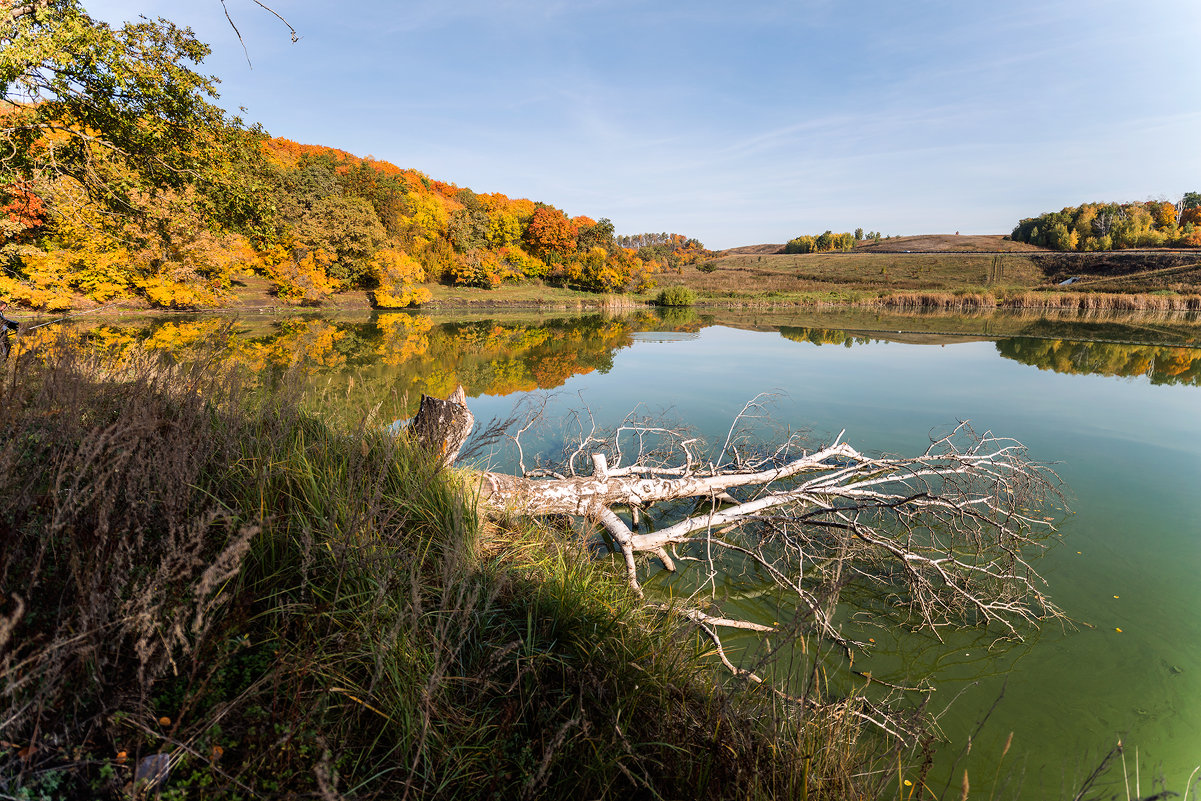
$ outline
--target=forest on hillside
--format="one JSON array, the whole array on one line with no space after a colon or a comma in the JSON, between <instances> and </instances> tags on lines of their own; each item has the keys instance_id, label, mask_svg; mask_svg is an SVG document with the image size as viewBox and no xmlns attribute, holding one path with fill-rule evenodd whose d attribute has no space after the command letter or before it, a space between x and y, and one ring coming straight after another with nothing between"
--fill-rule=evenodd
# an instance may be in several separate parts
<instances>
[{"instance_id":1,"label":"forest on hillside","mask_svg":"<svg viewBox=\"0 0 1201 801\"><path fill-rule=\"evenodd\" d=\"M1010 235L1013 240L1061 251L1102 251L1137 248L1180 247L1201 247L1201 193L1189 192L1177 203L1161 200L1130 203L1087 203L1021 220Z\"/></svg>"},{"instance_id":2,"label":"forest on hillside","mask_svg":"<svg viewBox=\"0 0 1201 801\"><path fill-rule=\"evenodd\" d=\"M41 14L9 14L0 20L0 148L7 154L0 162L0 299L45 310L69 309L81 296L97 302L136 297L160 308L196 308L223 304L240 274L267 275L281 301L316 306L336 291L365 290L379 308L401 308L429 300L429 281L492 288L505 282L538 279L554 285L595 292L642 291L654 284L654 273L707 255L699 241L667 234L634 248L620 245L609 220L570 215L550 204L463 188L372 158L273 137L216 107L215 79L197 71L209 48L167 20L143 20L116 29L94 19L74 0L54 0Z\"/></svg>"}]
</instances>

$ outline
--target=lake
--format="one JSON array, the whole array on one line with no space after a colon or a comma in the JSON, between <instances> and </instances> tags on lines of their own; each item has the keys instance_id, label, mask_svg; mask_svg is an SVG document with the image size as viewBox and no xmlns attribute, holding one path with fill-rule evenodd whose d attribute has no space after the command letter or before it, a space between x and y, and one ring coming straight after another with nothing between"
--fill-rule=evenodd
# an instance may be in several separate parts
<instances>
[{"instance_id":1,"label":"lake","mask_svg":"<svg viewBox=\"0 0 1201 801\"><path fill-rule=\"evenodd\" d=\"M524 316L450 320L408 314L227 320L208 318L103 324L87 330L96 345L117 350L138 341L166 349L219 340L229 357L257 368L299 366L330 394L347 398L345 413L359 417L368 402L382 425L411 413L421 392L444 396L462 382L478 421L507 415L528 394L553 390L548 409L552 419L586 406L602 424L613 424L635 407L687 423L709 438L722 437L732 419L756 393L774 392L772 416L821 444L845 429L844 439L864 450L913 455L959 420L1023 442L1061 477L1070 512L1061 520L1060 537L1038 562L1052 598L1073 622L1028 630L1022 643L994 643L996 633L958 632L939 640L925 633L872 628L869 621L847 622L878 642L874 651L856 656L855 668L905 686L928 677L936 689L931 709L943 709L939 775L974 733L972 751L956 770L969 769L974 789L990 785L1010 732L1013 745L1000 768L1000 786L1025 797L1048 797L1077 784L1121 738L1131 778L1138 763L1144 796L1157 773L1178 793L1201 758L1201 396L1201 321L1187 317L1072 318L1041 315L906 316L857 310L827 313L774 311L704 314L683 310L667 314ZM554 434L532 448L549 454ZM775 615L776 606L765 599L762 615ZM509 457L498 452L492 462L503 467Z\"/></svg>"}]
</instances>

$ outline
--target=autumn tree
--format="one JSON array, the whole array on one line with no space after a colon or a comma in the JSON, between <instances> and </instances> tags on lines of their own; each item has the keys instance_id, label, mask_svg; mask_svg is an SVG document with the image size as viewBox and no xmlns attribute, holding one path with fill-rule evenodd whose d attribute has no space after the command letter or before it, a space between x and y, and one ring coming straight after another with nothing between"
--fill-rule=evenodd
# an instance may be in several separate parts
<instances>
[{"instance_id":1,"label":"autumn tree","mask_svg":"<svg viewBox=\"0 0 1201 801\"><path fill-rule=\"evenodd\" d=\"M401 251L389 249L381 249L371 259L371 271L378 285L372 294L373 304L380 308L403 308L428 302L431 297L429 290L418 285L425 279L423 268L416 260Z\"/></svg>"},{"instance_id":2,"label":"autumn tree","mask_svg":"<svg viewBox=\"0 0 1201 801\"><path fill-rule=\"evenodd\" d=\"M35 172L71 176L101 202L120 212L128 208L129 200L122 184L107 181L104 172L96 170L96 154L105 152L116 154L143 180L154 186L182 187L207 157L207 131L224 123L222 112L207 101L215 96L213 79L194 70L210 50L187 30L162 19L127 24L117 30L90 17L76 0L52 0L34 5L33 13L2 19L4 44L0 51L0 96L7 106L0 125L0 141L7 156L0 164L0 184L32 179Z\"/></svg>"},{"instance_id":3,"label":"autumn tree","mask_svg":"<svg viewBox=\"0 0 1201 801\"><path fill-rule=\"evenodd\" d=\"M536 256L545 260L559 260L575 251L577 244L577 231L571 220L561 211L549 205L541 205L536 208L525 232L524 239L531 252Z\"/></svg>"},{"instance_id":4,"label":"autumn tree","mask_svg":"<svg viewBox=\"0 0 1201 801\"><path fill-rule=\"evenodd\" d=\"M851 233L840 233L836 234L827 230L821 234L816 236L803 235L790 240L785 246L783 252L787 254L795 254L816 253L836 251L848 251L852 249L857 237Z\"/></svg>"}]
</instances>

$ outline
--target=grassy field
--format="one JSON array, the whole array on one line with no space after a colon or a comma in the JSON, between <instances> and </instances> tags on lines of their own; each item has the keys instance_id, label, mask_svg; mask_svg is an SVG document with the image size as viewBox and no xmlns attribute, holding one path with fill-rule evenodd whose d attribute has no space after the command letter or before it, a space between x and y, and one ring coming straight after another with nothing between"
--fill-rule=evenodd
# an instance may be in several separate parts
<instances>
[{"instance_id":1,"label":"grassy field","mask_svg":"<svg viewBox=\"0 0 1201 801\"><path fill-rule=\"evenodd\" d=\"M908 290L935 291L969 290L982 288L1015 289L1033 288L1044 281L1043 272L1025 255L852 253L793 255L726 255L697 266L684 267L681 274L665 273L658 282L663 286L684 284L705 297L806 294L859 295Z\"/></svg>"},{"instance_id":2,"label":"grassy field","mask_svg":"<svg viewBox=\"0 0 1201 801\"><path fill-rule=\"evenodd\" d=\"M780 246L762 245L724 251L711 260L659 276L659 286L686 286L698 294L700 304L751 305L880 305L907 308L959 308L1018 307L1092 311L1133 309L1164 310L1201 310L1201 253L1116 253L1094 254L1056 253L996 236L940 236L902 237L860 244L852 252L790 255L776 252ZM1060 286L1068 278L1074 279L1070 285Z\"/></svg>"}]
</instances>

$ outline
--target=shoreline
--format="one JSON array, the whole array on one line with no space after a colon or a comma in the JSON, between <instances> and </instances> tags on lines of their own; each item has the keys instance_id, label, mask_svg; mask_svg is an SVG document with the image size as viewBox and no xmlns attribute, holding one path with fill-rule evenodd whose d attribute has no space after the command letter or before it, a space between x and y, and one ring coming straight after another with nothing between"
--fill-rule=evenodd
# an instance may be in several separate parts
<instances>
[{"instance_id":1,"label":"shoreline","mask_svg":"<svg viewBox=\"0 0 1201 801\"><path fill-rule=\"evenodd\" d=\"M381 308L372 306L365 292L357 291L339 295L320 305L296 305L277 302L234 302L220 306L186 309L157 308L140 299L132 298L104 304L79 305L57 312L11 307L9 312L20 322L35 325L78 317L164 316L243 313L283 316L353 312L394 313L426 312L440 314L477 311L614 312L641 310L815 310L847 309L921 313L942 311L1001 312L1050 311L1092 314L1111 312L1201 313L1201 294L1070 292L1026 291L996 294L978 290L896 292L873 298L864 297L766 296L749 294L720 298L703 296L690 306L659 306L647 295L601 295L574 293L579 296L554 299L438 297L422 305L403 308Z\"/></svg>"}]
</instances>

